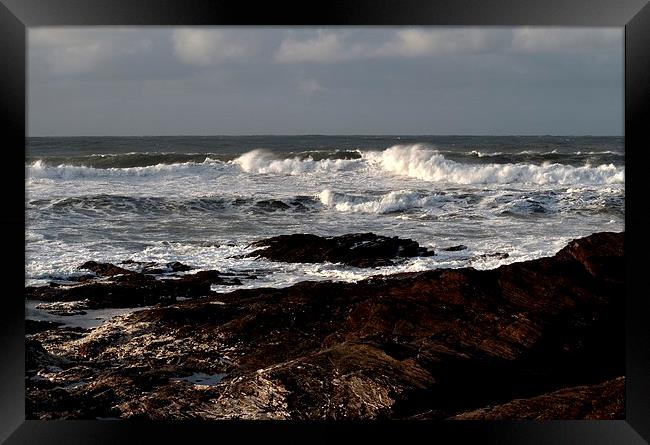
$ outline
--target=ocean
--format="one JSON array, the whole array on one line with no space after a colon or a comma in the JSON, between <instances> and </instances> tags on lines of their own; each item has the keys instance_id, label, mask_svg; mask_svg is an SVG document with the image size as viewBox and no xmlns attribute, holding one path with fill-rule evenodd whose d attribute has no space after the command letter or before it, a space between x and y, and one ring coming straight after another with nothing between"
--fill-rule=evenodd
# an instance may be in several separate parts
<instances>
[{"instance_id":1,"label":"ocean","mask_svg":"<svg viewBox=\"0 0 650 445\"><path fill-rule=\"evenodd\" d=\"M598 231L624 231L625 195L624 139L620 137L508 136L180 136L176 137L29 137L26 160L26 285L44 285L50 281L85 274L77 266L88 260L117 263L125 260L166 262L177 261L202 269L254 273L259 279L246 281L242 287L284 287L303 280L359 280L372 275L440 268L472 267L486 270L503 264L553 255L569 241ZM395 266L363 269L336 264L285 264L240 256L251 251L250 242L281 234L306 233L330 236L359 232L409 238L437 251L435 256L409 259ZM461 244L468 249L456 251L441 250Z\"/></svg>"}]
</instances>

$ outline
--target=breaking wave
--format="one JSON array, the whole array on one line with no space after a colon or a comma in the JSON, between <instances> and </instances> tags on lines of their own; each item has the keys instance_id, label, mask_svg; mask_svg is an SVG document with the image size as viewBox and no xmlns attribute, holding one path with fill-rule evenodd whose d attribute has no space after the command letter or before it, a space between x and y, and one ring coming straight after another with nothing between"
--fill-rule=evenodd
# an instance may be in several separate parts
<instances>
[{"instance_id":1,"label":"breaking wave","mask_svg":"<svg viewBox=\"0 0 650 445\"><path fill-rule=\"evenodd\" d=\"M223 165L223 162L214 160L206 157L203 162L199 163L195 162L190 162L166 164L159 164L146 166L122 168L110 167L112 168L99 168L80 165L61 164L56 166L47 165L43 160L38 160L27 166L26 171L28 177L35 179L49 178L60 179L90 178L97 177L144 176L153 176L161 174L166 174L178 172L191 172L200 173L203 171L217 168Z\"/></svg>"},{"instance_id":2,"label":"breaking wave","mask_svg":"<svg viewBox=\"0 0 650 445\"><path fill-rule=\"evenodd\" d=\"M365 152L363 158L387 172L398 175L411 177L428 181L460 184L515 183L556 184L564 185L577 184L615 184L624 182L624 168L609 164L604 164L597 166L586 165L578 167L556 163L539 165L531 164L480 164L470 165L448 160L438 152L420 144L412 145L396 145L380 152Z\"/></svg>"},{"instance_id":3,"label":"breaking wave","mask_svg":"<svg viewBox=\"0 0 650 445\"><path fill-rule=\"evenodd\" d=\"M427 195L423 193L403 190L399 191L392 191L379 197L374 198L335 192L329 189L324 189L318 196L322 205L340 212L361 213L376 213L381 214L407 211L413 209L433 206L437 201L436 196Z\"/></svg>"},{"instance_id":4,"label":"breaking wave","mask_svg":"<svg viewBox=\"0 0 650 445\"><path fill-rule=\"evenodd\" d=\"M51 165L40 159L26 166L27 176L33 179L49 178L56 179L72 179L76 178L150 176L176 174L199 175L213 175L225 169L252 174L296 175L309 174L335 174L339 172L360 171L409 177L427 181L451 184L505 184L512 183L545 185L549 184L566 185L603 185L624 183L624 166L611 163L570 165L556 161L535 164L523 162L494 162L501 153L487 154L476 152L471 156L489 160L483 163L462 162L422 144L396 145L381 151L361 151L355 159L353 152L337 153L334 158L315 158L311 156L282 157L269 151L259 149L250 151L234 159L227 161L205 157L202 162L194 161L175 163L160 163L153 165L120 168L116 167L100 168L90 166L65 164Z\"/></svg>"},{"instance_id":5,"label":"breaking wave","mask_svg":"<svg viewBox=\"0 0 650 445\"><path fill-rule=\"evenodd\" d=\"M356 169L361 163L361 159L328 159L315 160L311 157L303 158L297 157L279 159L272 153L268 151L260 149L256 149L246 153L235 159L232 163L239 166L244 171L250 173L267 174L271 173L278 174L299 175L299 174L315 172L329 172Z\"/></svg>"}]
</instances>

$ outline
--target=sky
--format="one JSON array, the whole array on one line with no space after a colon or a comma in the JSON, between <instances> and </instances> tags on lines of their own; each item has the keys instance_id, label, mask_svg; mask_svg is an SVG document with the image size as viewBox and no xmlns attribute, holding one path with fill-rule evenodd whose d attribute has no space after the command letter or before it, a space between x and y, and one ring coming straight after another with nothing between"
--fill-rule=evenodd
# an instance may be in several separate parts
<instances>
[{"instance_id":1,"label":"sky","mask_svg":"<svg viewBox=\"0 0 650 445\"><path fill-rule=\"evenodd\" d=\"M534 135L622 135L624 127L624 97L623 28L365 27L322 28L240 27L34 27L28 29L28 136L251 135L255 134Z\"/></svg>"}]
</instances>

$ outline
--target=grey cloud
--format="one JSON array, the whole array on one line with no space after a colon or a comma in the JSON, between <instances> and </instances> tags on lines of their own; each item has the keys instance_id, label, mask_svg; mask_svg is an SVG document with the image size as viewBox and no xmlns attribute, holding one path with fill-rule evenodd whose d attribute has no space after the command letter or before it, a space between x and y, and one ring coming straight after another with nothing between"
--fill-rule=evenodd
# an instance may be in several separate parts
<instances>
[{"instance_id":1,"label":"grey cloud","mask_svg":"<svg viewBox=\"0 0 650 445\"><path fill-rule=\"evenodd\" d=\"M229 29L221 29L181 28L173 30L171 38L175 54L186 63L202 66L208 66L223 62L251 57L257 50L258 42L250 35Z\"/></svg>"},{"instance_id":2,"label":"grey cloud","mask_svg":"<svg viewBox=\"0 0 650 445\"><path fill-rule=\"evenodd\" d=\"M525 27L512 30L512 48L515 52L538 53L560 53L610 52L622 49L622 30L615 28L591 28Z\"/></svg>"},{"instance_id":3,"label":"grey cloud","mask_svg":"<svg viewBox=\"0 0 650 445\"><path fill-rule=\"evenodd\" d=\"M536 134L622 134L623 122L623 29L513 28L285 28L233 27L184 28L158 27L154 28L30 28L28 39L28 126L30 135L121 134L401 133Z\"/></svg>"},{"instance_id":4,"label":"grey cloud","mask_svg":"<svg viewBox=\"0 0 650 445\"><path fill-rule=\"evenodd\" d=\"M356 33L345 30L317 30L312 35L301 38L290 36L283 40L275 54L276 61L288 63L297 62L314 62L325 63L380 58L403 57L416 57L449 54L484 52L501 46L511 38L511 32L475 28L445 29L408 28L404 29L376 31L372 30L357 31ZM373 34L379 38L366 39Z\"/></svg>"}]
</instances>

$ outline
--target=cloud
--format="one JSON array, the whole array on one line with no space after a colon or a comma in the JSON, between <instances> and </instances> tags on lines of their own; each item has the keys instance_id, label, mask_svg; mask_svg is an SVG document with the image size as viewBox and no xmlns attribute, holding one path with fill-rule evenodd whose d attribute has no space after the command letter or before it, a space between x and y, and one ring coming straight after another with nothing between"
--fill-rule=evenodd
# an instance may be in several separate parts
<instances>
[{"instance_id":1,"label":"cloud","mask_svg":"<svg viewBox=\"0 0 650 445\"><path fill-rule=\"evenodd\" d=\"M587 51L614 52L622 48L623 40L623 29L611 28L538 28L523 27L512 30L512 51L520 53L578 53Z\"/></svg>"},{"instance_id":2,"label":"cloud","mask_svg":"<svg viewBox=\"0 0 650 445\"><path fill-rule=\"evenodd\" d=\"M33 28L28 30L29 49L30 62L40 66L44 70L55 75L65 75L86 73L94 71L101 65L121 56L127 56L144 53L150 50L152 43L150 38L144 37L136 30L117 29L105 30L77 28Z\"/></svg>"},{"instance_id":3,"label":"cloud","mask_svg":"<svg viewBox=\"0 0 650 445\"><path fill-rule=\"evenodd\" d=\"M247 57L254 52L254 46L250 40L248 41L236 37L227 31L215 29L203 29L183 28L174 30L171 37L175 54L184 62L189 64L201 66L208 66L217 64L223 61Z\"/></svg>"},{"instance_id":4,"label":"cloud","mask_svg":"<svg viewBox=\"0 0 650 445\"><path fill-rule=\"evenodd\" d=\"M311 78L309 79L301 80L298 84L298 89L302 92L310 95L327 90L322 86L318 80Z\"/></svg>"},{"instance_id":5,"label":"cloud","mask_svg":"<svg viewBox=\"0 0 650 445\"><path fill-rule=\"evenodd\" d=\"M377 35L380 39L365 41L360 37L365 32L329 31L318 30L316 35L301 39L291 36L284 39L275 54L275 60L283 63L306 62L328 63L345 61L397 57L415 57L465 53L477 53L497 49L507 44L510 36L508 32L474 28L450 29L436 29L411 28L385 32Z\"/></svg>"},{"instance_id":6,"label":"cloud","mask_svg":"<svg viewBox=\"0 0 650 445\"><path fill-rule=\"evenodd\" d=\"M422 29L406 29L395 32L393 38L378 48L371 54L375 57L409 57L430 56L448 54L456 54L477 53L500 49L504 43L502 38L503 34L493 30L472 28L473 29L438 29L434 30Z\"/></svg>"},{"instance_id":7,"label":"cloud","mask_svg":"<svg viewBox=\"0 0 650 445\"><path fill-rule=\"evenodd\" d=\"M353 43L345 41L345 33L333 32L326 32L319 29L314 37L300 40L293 37L289 37L282 41L275 55L275 60L281 62L335 62L349 60L364 57L364 53L367 49L362 43Z\"/></svg>"},{"instance_id":8,"label":"cloud","mask_svg":"<svg viewBox=\"0 0 650 445\"><path fill-rule=\"evenodd\" d=\"M199 133L364 132L423 133L432 132L569 132L621 133L623 28L387 27L299 28L281 27L94 27L36 28L28 28L29 134L140 134Z\"/></svg>"},{"instance_id":9,"label":"cloud","mask_svg":"<svg viewBox=\"0 0 650 445\"><path fill-rule=\"evenodd\" d=\"M614 28L605 29L587 28L519 28L408 28L386 31L376 35L377 39L368 39L371 33L377 31L316 31L315 35L299 38L294 35L284 38L275 54L275 61L286 63L308 62L331 63L354 60L362 60L388 58L411 58L469 54L550 53L561 54L590 51L613 52L618 50L622 44L622 30Z\"/></svg>"}]
</instances>

